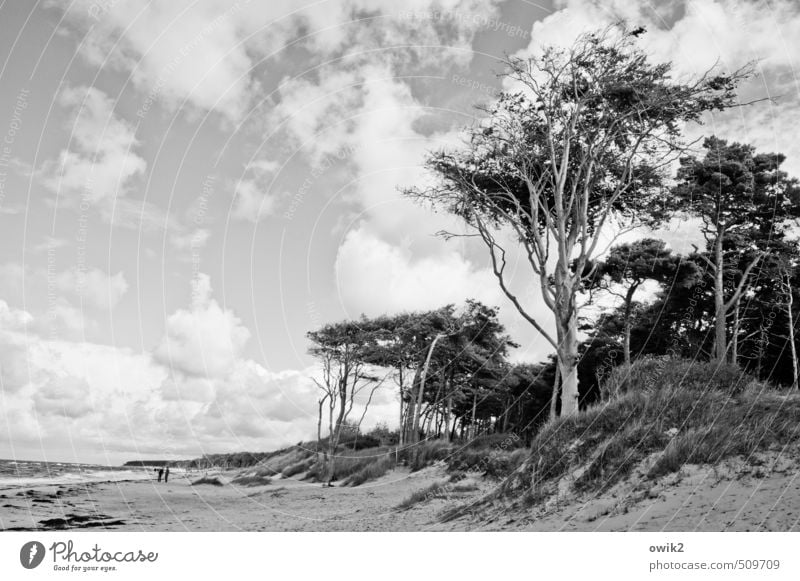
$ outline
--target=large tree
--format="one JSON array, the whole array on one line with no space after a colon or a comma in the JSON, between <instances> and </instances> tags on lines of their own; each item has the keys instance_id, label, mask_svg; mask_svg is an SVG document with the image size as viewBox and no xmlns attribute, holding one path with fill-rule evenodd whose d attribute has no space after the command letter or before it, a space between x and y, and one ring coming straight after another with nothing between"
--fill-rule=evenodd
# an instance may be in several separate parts
<instances>
[{"instance_id":1,"label":"large tree","mask_svg":"<svg viewBox=\"0 0 800 581\"><path fill-rule=\"evenodd\" d=\"M622 300L621 310L623 342L623 362L629 369L631 365L631 334L636 303L634 299L638 290L648 281L655 282L665 287L684 286L691 286L700 275L694 263L672 252L663 240L647 238L615 246L610 250L608 256L598 264L592 285L618 297Z\"/></svg>"},{"instance_id":2,"label":"large tree","mask_svg":"<svg viewBox=\"0 0 800 581\"><path fill-rule=\"evenodd\" d=\"M754 270L761 261L783 243L789 221L800 214L800 194L795 180L790 178L780 167L785 159L785 155L773 153L757 153L752 145L733 143L711 136L704 143L705 154L702 159L693 156L682 159L674 192L678 207L701 220L709 256L701 255L714 276L714 358L720 361L727 360L729 348L726 331L728 314L737 309L743 293L753 282ZM742 267L735 275L736 283L726 285L725 276L731 264Z\"/></svg>"},{"instance_id":3,"label":"large tree","mask_svg":"<svg viewBox=\"0 0 800 581\"><path fill-rule=\"evenodd\" d=\"M540 55L529 59L509 58L506 76L513 90L502 93L481 124L469 129L465 148L431 154L426 164L440 179L434 187L410 189L407 193L461 217L484 241L500 286L519 312L555 349L562 386L561 413L567 415L578 411L578 297L589 262L611 229L630 227L657 216L666 169L682 148L680 130L684 123L699 121L705 112L733 105L735 86L744 73L707 74L685 83L672 78L670 64L652 64L635 42L642 30L608 29L602 32L582 35L569 49L547 48ZM530 312L531 298L520 300L509 284L503 230L512 232L540 286L541 298L554 315L555 335Z\"/></svg>"}]
</instances>

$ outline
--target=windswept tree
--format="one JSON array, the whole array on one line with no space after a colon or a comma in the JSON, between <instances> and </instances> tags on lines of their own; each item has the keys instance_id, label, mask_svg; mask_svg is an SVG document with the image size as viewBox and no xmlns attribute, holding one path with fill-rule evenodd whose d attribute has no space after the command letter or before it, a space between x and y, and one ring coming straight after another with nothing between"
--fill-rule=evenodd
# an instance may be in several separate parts
<instances>
[{"instance_id":1,"label":"windswept tree","mask_svg":"<svg viewBox=\"0 0 800 581\"><path fill-rule=\"evenodd\" d=\"M369 362L376 348L375 334L356 321L345 321L337 323L328 324L317 330L307 333L307 337L313 343L308 352L319 360L321 368L320 376L312 378L322 394L319 399L318 436L320 440L324 413L327 410L328 437L327 446L324 451L325 471L325 482L329 486L334 476L336 449L347 426L349 417L356 404L356 398L363 392L368 392L367 398L363 405L368 408L376 389L380 386L381 380L373 374Z\"/></svg>"},{"instance_id":2,"label":"windswept tree","mask_svg":"<svg viewBox=\"0 0 800 581\"><path fill-rule=\"evenodd\" d=\"M735 87L745 72L707 74L685 83L671 78L671 65L651 63L635 42L642 29L631 31L613 27L602 32L582 35L569 49L547 48L540 55L529 59L509 58L506 78L515 89L502 94L481 123L468 130L466 145L461 150L432 153L426 164L440 179L434 187L410 189L407 194L442 208L463 219L486 245L498 284L519 312L555 348L561 384L561 413L566 416L579 410L578 372L579 296L585 277L594 274L585 268L611 230L619 231L659 217L666 169L682 149L680 128L686 123L699 121L705 112L734 105ZM512 233L540 286L541 298L554 315L555 335L529 309L535 297L521 300L509 286L504 233Z\"/></svg>"},{"instance_id":3,"label":"windswept tree","mask_svg":"<svg viewBox=\"0 0 800 581\"><path fill-rule=\"evenodd\" d=\"M653 281L665 287L684 286L692 285L700 275L694 263L672 253L663 240L647 238L629 243L621 244L613 247L606 258L596 266L596 276L592 281L592 286L602 289L622 300L621 311L623 331L623 362L630 369L631 361L631 330L633 325L636 293L647 281Z\"/></svg>"},{"instance_id":4,"label":"windswept tree","mask_svg":"<svg viewBox=\"0 0 800 581\"><path fill-rule=\"evenodd\" d=\"M701 219L709 256L701 254L714 277L714 358L720 361L728 359L727 317L738 305L743 293L752 283L754 270L761 261L783 243L789 221L800 215L800 193L796 181L779 168L786 156L774 153L757 153L752 145L728 142L711 136L704 143L705 154L703 158L689 157L682 158L674 193L680 209ZM744 262L735 285L726 285L725 275L730 265L738 265Z\"/></svg>"}]
</instances>

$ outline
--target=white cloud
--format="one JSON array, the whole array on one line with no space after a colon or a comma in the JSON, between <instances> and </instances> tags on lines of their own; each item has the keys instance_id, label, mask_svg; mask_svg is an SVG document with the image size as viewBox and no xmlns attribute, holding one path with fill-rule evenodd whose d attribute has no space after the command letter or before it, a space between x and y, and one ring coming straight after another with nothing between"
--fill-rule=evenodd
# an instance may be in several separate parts
<instances>
[{"instance_id":1,"label":"white cloud","mask_svg":"<svg viewBox=\"0 0 800 581\"><path fill-rule=\"evenodd\" d=\"M201 273L193 280L192 306L190 310L181 309L174 313L167 319L166 334L155 351L155 357L171 369L190 376L203 377L221 377L231 372L236 361L251 333L242 325L241 321L231 310L222 308L212 296L209 277Z\"/></svg>"},{"instance_id":2,"label":"white cloud","mask_svg":"<svg viewBox=\"0 0 800 581\"><path fill-rule=\"evenodd\" d=\"M245 173L246 177L242 177L236 185L234 192L234 202L232 212L233 218L249 221L256 223L265 217L273 214L276 209L278 196L270 190L280 166L277 162L270 160L255 160L249 164Z\"/></svg>"},{"instance_id":3,"label":"white cloud","mask_svg":"<svg viewBox=\"0 0 800 581\"><path fill-rule=\"evenodd\" d=\"M113 100L100 90L93 87L79 87L64 89L59 97L59 105L74 113L70 128L72 149L62 149L57 161L47 162L40 173L44 184L58 195L58 203L77 208L82 202L87 208L98 204L107 209L112 205L115 198L124 196L129 190L133 179L143 174L146 168L146 162L132 151L138 144L133 126L115 115Z\"/></svg>"},{"instance_id":4,"label":"white cloud","mask_svg":"<svg viewBox=\"0 0 800 581\"><path fill-rule=\"evenodd\" d=\"M79 269L75 268L59 273L55 278L55 284L62 291L71 293L83 300L87 301L91 304L102 309L113 309L128 289L128 284L122 271L111 276L98 268Z\"/></svg>"},{"instance_id":5,"label":"white cloud","mask_svg":"<svg viewBox=\"0 0 800 581\"><path fill-rule=\"evenodd\" d=\"M194 457L203 453L242 450L267 450L313 437L316 419L316 388L309 378L314 369L273 372L242 356L239 348L247 332L230 311L220 309L212 297L206 276L196 280L192 308L178 311L168 321L165 339L184 357L199 356L216 367L204 366L202 375L195 375L196 368L183 369L163 364L158 354L137 353L129 349L83 341L64 341L34 332L37 324L32 315L0 302L0 383L3 403L0 416L8 428L8 438L0 441L0 456L33 457L41 447L52 458L119 462L143 455L165 457ZM223 333L236 347L228 350L213 334ZM186 338L189 330L206 332L200 339Z\"/></svg>"},{"instance_id":6,"label":"white cloud","mask_svg":"<svg viewBox=\"0 0 800 581\"><path fill-rule=\"evenodd\" d=\"M415 257L409 251L390 244L362 229L358 229L348 233L339 250L336 261L336 273L340 295L351 316L356 316L362 312L368 315L377 315L383 313L437 308L449 303L461 303L467 298L475 298L491 305L497 305L505 302L496 281L488 270L476 268L460 254L454 250L438 256L425 254Z\"/></svg>"},{"instance_id":7,"label":"white cloud","mask_svg":"<svg viewBox=\"0 0 800 581\"><path fill-rule=\"evenodd\" d=\"M290 42L298 43L320 59L343 54L360 59L371 58L392 59L397 63L417 66L446 61L465 63L471 59L470 44L475 34L495 12L495 3L478 0L414 0L399 7L396 3L382 0L332 0L325 2L286 0L230 2L223 0L204 0L189 2L158 0L142 5L130 2L98 3L91 0L52 0L50 4L61 7L83 36L81 54L90 63L107 68L112 67L128 72L144 97L138 114L145 117L158 101L171 110L188 103L204 111L216 111L231 120L240 120L261 86L253 67L262 60L281 54ZM403 46L403 50L380 50L392 46Z\"/></svg>"},{"instance_id":8,"label":"white cloud","mask_svg":"<svg viewBox=\"0 0 800 581\"><path fill-rule=\"evenodd\" d=\"M88 384L85 379L66 376L68 377L52 377L50 381L37 390L34 397L35 408L38 414L51 415L73 419L80 418L94 411L91 399L91 392Z\"/></svg>"},{"instance_id":9,"label":"white cloud","mask_svg":"<svg viewBox=\"0 0 800 581\"><path fill-rule=\"evenodd\" d=\"M679 73L703 73L719 61L725 68L733 69L757 59L762 70L797 66L800 53L800 6L791 0L769 2L758 0L698 0L678 2L656 2L638 3L621 0L561 0L557 5L557 11L533 25L530 45L524 54L537 53L542 45L569 46L579 34L625 19L633 26L645 25L649 31L640 38L643 45L657 60L672 62Z\"/></svg>"}]
</instances>

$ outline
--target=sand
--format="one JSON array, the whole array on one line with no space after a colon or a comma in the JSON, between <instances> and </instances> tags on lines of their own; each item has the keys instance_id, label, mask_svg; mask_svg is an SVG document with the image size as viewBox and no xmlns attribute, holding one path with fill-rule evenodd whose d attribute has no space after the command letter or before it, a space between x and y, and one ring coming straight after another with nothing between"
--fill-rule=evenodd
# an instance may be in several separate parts
<instances>
[{"instance_id":1,"label":"sand","mask_svg":"<svg viewBox=\"0 0 800 581\"><path fill-rule=\"evenodd\" d=\"M414 473L399 468L376 481L356 487L327 487L293 478L277 479L267 486L241 487L229 483L235 473L220 473L224 486L189 484L203 474L174 475L168 484L151 481L88 484L84 486L42 488L0 498L0 528L7 530L59 530L77 528L137 531L428 531L511 530L520 531L797 531L800 512L800 473L795 462L782 463L767 459L763 467L732 461L721 467L687 466L681 472L646 484L634 475L604 494L578 497L569 494L542 507L512 509L497 504L475 516L444 523L438 519L443 509L472 501L493 490L497 482L472 476L470 482L478 484L478 490L451 494L448 498L432 498L401 512L395 507L412 493L448 478L442 464Z\"/></svg>"},{"instance_id":2,"label":"sand","mask_svg":"<svg viewBox=\"0 0 800 581\"><path fill-rule=\"evenodd\" d=\"M84 528L136 531L410 531L425 530L437 525L430 510L396 511L395 506L414 491L446 478L444 467L432 467L416 473L398 469L376 481L356 487L323 487L319 484L302 481L294 478L277 479L267 486L241 487L229 483L235 473L220 473L224 486L189 484L203 475L195 473L185 477L174 475L167 484L153 481L129 481L117 483L96 483L83 486L41 488L24 494L0 498L0 529L13 530Z\"/></svg>"}]
</instances>

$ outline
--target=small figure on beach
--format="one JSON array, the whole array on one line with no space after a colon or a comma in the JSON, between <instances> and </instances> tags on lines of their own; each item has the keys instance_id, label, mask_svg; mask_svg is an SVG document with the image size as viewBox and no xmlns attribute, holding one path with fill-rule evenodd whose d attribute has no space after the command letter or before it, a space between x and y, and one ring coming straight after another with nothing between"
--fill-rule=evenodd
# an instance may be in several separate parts
<instances>
[{"instance_id":1,"label":"small figure on beach","mask_svg":"<svg viewBox=\"0 0 800 581\"><path fill-rule=\"evenodd\" d=\"M164 469L162 468L158 468L157 470L158 474L157 480L160 484L163 475L164 473Z\"/></svg>"},{"instance_id":2,"label":"small figure on beach","mask_svg":"<svg viewBox=\"0 0 800 581\"><path fill-rule=\"evenodd\" d=\"M168 482L169 474L170 471L168 466L167 465L165 472L164 482L166 483Z\"/></svg>"}]
</instances>

